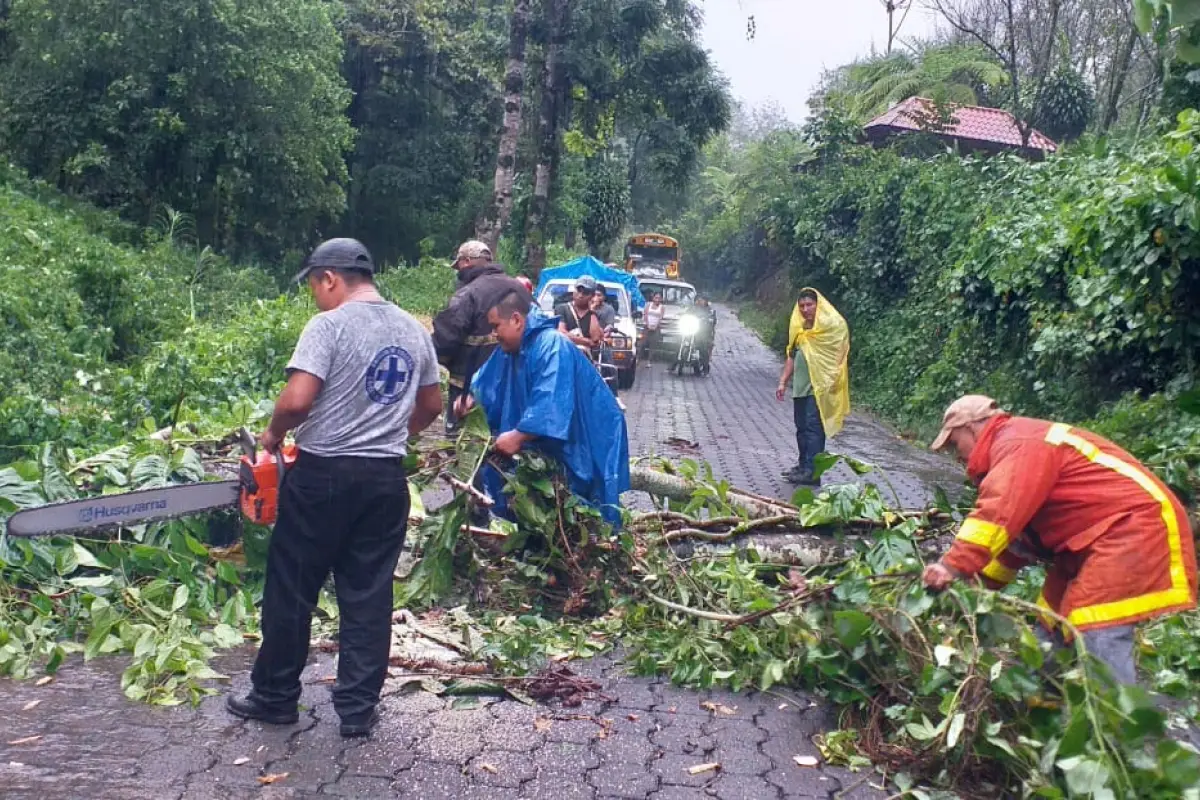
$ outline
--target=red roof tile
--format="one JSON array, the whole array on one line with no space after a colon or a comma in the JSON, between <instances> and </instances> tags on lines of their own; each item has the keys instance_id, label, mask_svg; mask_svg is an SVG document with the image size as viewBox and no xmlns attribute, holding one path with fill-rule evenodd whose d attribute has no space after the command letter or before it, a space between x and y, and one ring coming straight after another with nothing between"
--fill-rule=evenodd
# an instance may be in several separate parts
<instances>
[{"instance_id":1,"label":"red roof tile","mask_svg":"<svg viewBox=\"0 0 1200 800\"><path fill-rule=\"evenodd\" d=\"M1027 147L1054 153L1057 149L1056 143L1036 129L1032 131L1028 145L1023 145L1020 131L1012 114L1001 109L970 106L959 106L952 109L952 124L936 132L941 135L1014 147ZM926 98L912 97L895 106L866 125L865 130L886 128L917 131L923 130L919 121L936 113L934 102Z\"/></svg>"}]
</instances>

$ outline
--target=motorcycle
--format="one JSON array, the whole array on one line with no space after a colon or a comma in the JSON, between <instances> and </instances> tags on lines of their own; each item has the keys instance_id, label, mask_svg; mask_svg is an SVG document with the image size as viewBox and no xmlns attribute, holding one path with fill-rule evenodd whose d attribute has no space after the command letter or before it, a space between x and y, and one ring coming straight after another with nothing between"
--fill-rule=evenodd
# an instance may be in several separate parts
<instances>
[{"instance_id":1,"label":"motorcycle","mask_svg":"<svg viewBox=\"0 0 1200 800\"><path fill-rule=\"evenodd\" d=\"M679 318L678 327L680 339L679 346L675 360L668 371L682 375L685 368L690 366L694 375L707 374L708 367L705 362L703 346L698 340L702 330L703 322L699 316L691 313L685 313Z\"/></svg>"}]
</instances>

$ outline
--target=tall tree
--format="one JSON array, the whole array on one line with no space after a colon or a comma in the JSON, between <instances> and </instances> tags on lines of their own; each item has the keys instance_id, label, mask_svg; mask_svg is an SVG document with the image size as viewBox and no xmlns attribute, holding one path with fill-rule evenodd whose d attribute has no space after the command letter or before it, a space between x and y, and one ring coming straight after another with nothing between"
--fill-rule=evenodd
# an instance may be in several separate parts
<instances>
[{"instance_id":1,"label":"tall tree","mask_svg":"<svg viewBox=\"0 0 1200 800\"><path fill-rule=\"evenodd\" d=\"M564 47L568 38L571 15L570 0L544 0L546 38L542 68L541 99L537 131L537 153L532 196L526 222L526 244L525 267L536 277L545 265L547 237L546 228L554 170L558 159L561 140L561 120L567 96L567 75L564 60Z\"/></svg>"},{"instance_id":2,"label":"tall tree","mask_svg":"<svg viewBox=\"0 0 1200 800\"><path fill-rule=\"evenodd\" d=\"M497 132L503 112L500 85L503 76L507 23L504 0L346 0L346 13L341 24L347 47L343 70L354 96L348 115L357 133L356 146L349 160L351 183L343 230L365 241L382 260L402 259L411 263L425 255L450 253L457 242L472 235L480 211L488 205L496 163Z\"/></svg>"},{"instance_id":3,"label":"tall tree","mask_svg":"<svg viewBox=\"0 0 1200 800\"><path fill-rule=\"evenodd\" d=\"M1054 67L1054 46L1060 34L1064 0L929 0L930 4L955 31L972 39L988 50L1004 65L1009 77L1009 109L1015 117L1023 139L1027 144L1038 114L1038 102Z\"/></svg>"},{"instance_id":4,"label":"tall tree","mask_svg":"<svg viewBox=\"0 0 1200 800\"><path fill-rule=\"evenodd\" d=\"M146 224L164 203L193 214L201 242L274 256L290 248L301 248L339 215L344 205L345 153L353 135L344 115L349 93L339 74L341 43L326 0L74 0L12 0L8 26L10 57L0 67L0 141L19 164L63 188L118 209Z\"/></svg>"},{"instance_id":5,"label":"tall tree","mask_svg":"<svg viewBox=\"0 0 1200 800\"><path fill-rule=\"evenodd\" d=\"M509 45L504 82L505 98L503 128L500 138L494 181L492 202L476 224L476 238L486 242L495 250L501 233L507 224L512 211L517 149L521 128L523 95L525 86L526 44L530 13L530 0L515 0L510 23Z\"/></svg>"}]
</instances>

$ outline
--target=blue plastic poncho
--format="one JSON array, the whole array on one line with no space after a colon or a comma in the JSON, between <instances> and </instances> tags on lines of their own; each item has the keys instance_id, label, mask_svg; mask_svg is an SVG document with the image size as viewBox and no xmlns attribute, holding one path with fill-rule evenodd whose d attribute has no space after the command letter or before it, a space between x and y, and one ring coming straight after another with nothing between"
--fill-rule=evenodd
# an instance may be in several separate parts
<instances>
[{"instance_id":1,"label":"blue plastic poncho","mask_svg":"<svg viewBox=\"0 0 1200 800\"><path fill-rule=\"evenodd\" d=\"M623 284L628 290L634 312L641 309L647 303L640 290L637 278L631 274L624 271L607 267L592 256L583 256L560 266L543 270L540 274L539 282L534 292L534 298L539 297L544 286L552 280L563 278L570 279L588 275L598 280Z\"/></svg>"},{"instance_id":2,"label":"blue plastic poncho","mask_svg":"<svg viewBox=\"0 0 1200 800\"><path fill-rule=\"evenodd\" d=\"M564 465L570 490L601 510L603 517L615 526L620 524L620 494L629 489L629 450L625 417L593 364L564 336L557 332L557 317L548 317L535 307L529 313L519 354L511 355L498 348L472 378L472 393L484 411L493 435L515 430L539 437L530 445ZM489 467L484 474L485 486L497 503L496 513L503 513L502 477Z\"/></svg>"}]
</instances>

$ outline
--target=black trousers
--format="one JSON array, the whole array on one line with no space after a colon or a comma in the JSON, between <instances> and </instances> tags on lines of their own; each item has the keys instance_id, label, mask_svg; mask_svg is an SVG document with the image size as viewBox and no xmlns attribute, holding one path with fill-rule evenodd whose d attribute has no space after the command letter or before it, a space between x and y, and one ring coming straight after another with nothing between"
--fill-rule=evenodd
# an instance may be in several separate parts
<instances>
[{"instance_id":1,"label":"black trousers","mask_svg":"<svg viewBox=\"0 0 1200 800\"><path fill-rule=\"evenodd\" d=\"M334 706L342 720L363 720L377 704L386 674L390 649L394 570L405 538L410 501L406 476L400 459L344 457L324 458L302 452L284 481L277 522L270 544L262 609L262 643L252 672L253 696L267 706L282 710L294 710L301 693L300 675L307 661L313 611L328 574L333 573L340 617L338 676L333 692Z\"/></svg>"},{"instance_id":2,"label":"black trousers","mask_svg":"<svg viewBox=\"0 0 1200 800\"><path fill-rule=\"evenodd\" d=\"M825 449L826 440L821 415L814 396L810 395L805 397L794 398L794 422L796 429L796 439L799 455L799 466L811 474L813 470L815 457Z\"/></svg>"}]
</instances>

